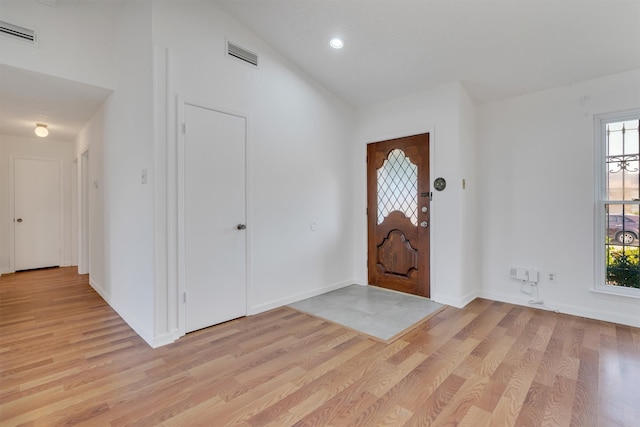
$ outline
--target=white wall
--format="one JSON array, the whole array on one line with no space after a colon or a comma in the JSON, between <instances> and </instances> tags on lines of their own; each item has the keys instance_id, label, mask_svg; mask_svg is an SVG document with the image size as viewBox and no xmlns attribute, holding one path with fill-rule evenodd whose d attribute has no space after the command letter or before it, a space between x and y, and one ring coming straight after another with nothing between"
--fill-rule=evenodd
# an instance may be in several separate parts
<instances>
[{"instance_id":1,"label":"white wall","mask_svg":"<svg viewBox=\"0 0 640 427\"><path fill-rule=\"evenodd\" d=\"M431 182L437 177L444 177L448 184L443 192L434 192L431 209L431 296L434 300L456 306L463 306L475 296L477 287L464 282L469 277L475 277L478 270L474 244L474 212L470 208L474 203L473 189L477 187L475 183L475 162L472 150L475 144L474 134L475 116L473 104L460 84L452 83L434 89L387 101L358 110L356 126L355 183L354 192L357 196L355 223L355 239L359 246L356 251L358 282L367 284L366 256L367 250L366 209L366 144L378 141L426 132L430 132L430 168ZM464 176L470 185L462 191L461 181Z\"/></svg>"},{"instance_id":2,"label":"white wall","mask_svg":"<svg viewBox=\"0 0 640 427\"><path fill-rule=\"evenodd\" d=\"M477 174L478 161L477 138L476 106L465 90L460 90L459 95L460 117L459 115L460 143L459 159L461 171L459 180L450 183L452 187L462 188L464 179L464 188L459 192L460 202L460 237L459 244L462 251L459 268L461 272L461 294L464 302L468 302L477 294L481 285L480 268L482 246L479 240L479 230L482 226L478 217L478 204L481 199L481 189Z\"/></svg>"},{"instance_id":3,"label":"white wall","mask_svg":"<svg viewBox=\"0 0 640 427\"><path fill-rule=\"evenodd\" d=\"M55 8L35 1L15 0L0 0L0 16L3 21L35 30L38 38L38 43L34 45L0 36L1 63L13 66L80 82L108 88L114 87L113 72L115 64L113 54L113 21L119 7L115 2L85 2L58 0Z\"/></svg>"},{"instance_id":4,"label":"white wall","mask_svg":"<svg viewBox=\"0 0 640 427\"><path fill-rule=\"evenodd\" d=\"M169 59L169 90L170 121L174 121L176 95L192 103L242 112L250 117L248 157L248 229L250 269L249 274L249 313L255 313L353 282L354 276L352 225L353 204L350 183L353 175L351 146L353 110L312 81L253 34L215 6L205 2L190 2L188 8L177 2L156 2L153 7L154 43L166 49ZM225 56L225 42L226 38L260 54L260 64L257 69ZM169 160L175 162L175 136L169 131ZM319 229L313 233L310 228L310 222L318 222ZM176 320L171 318L167 327L175 328ZM168 289L174 293L176 284L171 282ZM160 304L158 316L163 316Z\"/></svg>"},{"instance_id":5,"label":"white wall","mask_svg":"<svg viewBox=\"0 0 640 427\"><path fill-rule=\"evenodd\" d=\"M63 255L63 266L72 265L72 255L74 243L72 237L71 211L72 207L71 198L71 172L74 156L73 143L39 138L37 137L29 138L6 135L0 135L0 274L13 271L10 267L10 251L14 249L10 247L11 220L10 203L9 199L11 190L9 187L11 179L10 174L10 165L11 157L21 157L58 160L62 161L62 171L63 239L62 243Z\"/></svg>"},{"instance_id":6,"label":"white wall","mask_svg":"<svg viewBox=\"0 0 640 427\"><path fill-rule=\"evenodd\" d=\"M539 286L541 299L550 307L572 314L640 326L640 299L610 296L591 292L594 284L594 230L594 115L640 107L640 69L625 73L535 93L478 107L478 167L481 191L480 208L480 230L482 273L482 297L526 305L530 297L521 293L519 283L509 279L509 268L515 266L540 269L543 279ZM549 272L557 273L557 283L550 283L545 278Z\"/></svg>"},{"instance_id":7,"label":"white wall","mask_svg":"<svg viewBox=\"0 0 640 427\"><path fill-rule=\"evenodd\" d=\"M114 51L115 57L114 92L104 104L104 137L102 151L103 176L98 189L103 199L104 227L103 231L104 269L104 282L94 284L115 310L149 343L154 342L154 300L155 296L154 255L154 213L153 196L154 190L153 107L151 17L151 2L126 2L116 15L115 24ZM141 184L141 169L147 169L148 184ZM90 156L95 158L96 154L90 147Z\"/></svg>"}]
</instances>

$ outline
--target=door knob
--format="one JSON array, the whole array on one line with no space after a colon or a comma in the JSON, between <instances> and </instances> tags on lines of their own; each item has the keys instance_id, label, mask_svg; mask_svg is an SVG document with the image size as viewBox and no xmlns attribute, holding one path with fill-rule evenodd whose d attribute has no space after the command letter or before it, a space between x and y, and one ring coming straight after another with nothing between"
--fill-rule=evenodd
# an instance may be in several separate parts
<instances>
[{"instance_id":1,"label":"door knob","mask_svg":"<svg viewBox=\"0 0 640 427\"><path fill-rule=\"evenodd\" d=\"M238 230L244 230L246 229L246 225L244 224L238 224L237 227Z\"/></svg>"},{"instance_id":2,"label":"door knob","mask_svg":"<svg viewBox=\"0 0 640 427\"><path fill-rule=\"evenodd\" d=\"M19 223L23 221L23 219L21 218L17 218L16 221L17 222Z\"/></svg>"}]
</instances>

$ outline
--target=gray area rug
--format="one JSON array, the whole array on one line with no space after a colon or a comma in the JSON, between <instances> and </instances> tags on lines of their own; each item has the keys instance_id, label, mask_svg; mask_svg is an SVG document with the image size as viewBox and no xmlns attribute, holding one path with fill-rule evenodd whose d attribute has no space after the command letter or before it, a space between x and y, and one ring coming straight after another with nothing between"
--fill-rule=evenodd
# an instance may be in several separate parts
<instances>
[{"instance_id":1,"label":"gray area rug","mask_svg":"<svg viewBox=\"0 0 640 427\"><path fill-rule=\"evenodd\" d=\"M350 285L346 287L300 301L288 306L300 311L341 325L385 342L391 342L405 333L418 323L437 312L446 306L422 297L406 294L372 286Z\"/></svg>"}]
</instances>

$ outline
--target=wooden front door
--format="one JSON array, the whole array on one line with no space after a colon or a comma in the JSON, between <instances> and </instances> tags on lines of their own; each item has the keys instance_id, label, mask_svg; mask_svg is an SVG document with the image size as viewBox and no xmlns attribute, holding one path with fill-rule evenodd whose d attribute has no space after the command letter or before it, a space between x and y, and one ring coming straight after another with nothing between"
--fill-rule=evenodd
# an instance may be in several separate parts
<instances>
[{"instance_id":1,"label":"wooden front door","mask_svg":"<svg viewBox=\"0 0 640 427\"><path fill-rule=\"evenodd\" d=\"M368 226L368 276L369 284L403 292L428 297L430 296L429 276L429 232L430 228L429 167L429 134L417 135L369 144L367 148Z\"/></svg>"}]
</instances>

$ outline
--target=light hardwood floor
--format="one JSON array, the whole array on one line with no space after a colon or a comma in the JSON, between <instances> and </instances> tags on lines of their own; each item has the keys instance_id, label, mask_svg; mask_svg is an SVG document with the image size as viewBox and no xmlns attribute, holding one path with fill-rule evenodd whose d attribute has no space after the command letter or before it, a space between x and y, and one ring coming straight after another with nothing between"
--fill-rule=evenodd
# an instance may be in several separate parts
<instances>
[{"instance_id":1,"label":"light hardwood floor","mask_svg":"<svg viewBox=\"0 0 640 427\"><path fill-rule=\"evenodd\" d=\"M86 276L77 275L73 267L5 275L0 278L0 426L52 426L63 425L114 426L225 426L232 425L255 426L495 426L640 426L640 329L479 299L462 309L447 308L392 344L380 343L338 326L285 307L192 333L165 347L151 350L88 285Z\"/></svg>"}]
</instances>

